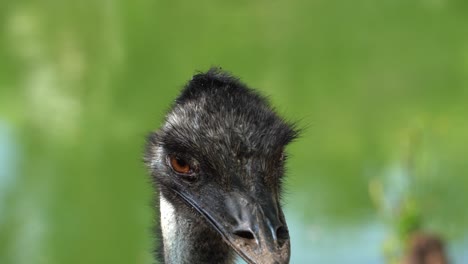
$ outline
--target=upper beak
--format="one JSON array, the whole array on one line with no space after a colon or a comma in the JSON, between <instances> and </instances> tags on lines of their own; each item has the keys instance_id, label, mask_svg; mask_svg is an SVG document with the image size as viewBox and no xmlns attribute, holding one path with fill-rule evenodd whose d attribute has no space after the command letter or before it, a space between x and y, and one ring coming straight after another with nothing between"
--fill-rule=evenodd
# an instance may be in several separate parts
<instances>
[{"instance_id":1,"label":"upper beak","mask_svg":"<svg viewBox=\"0 0 468 264\"><path fill-rule=\"evenodd\" d=\"M283 214L276 200L271 197L263 199L261 204L246 196L238 193L230 193L222 202L218 199L207 200L207 198L200 199L185 192L175 191L181 198L205 217L208 221L223 238L247 263L254 264L285 264L289 263L290 255L290 241L289 234Z\"/></svg>"}]
</instances>

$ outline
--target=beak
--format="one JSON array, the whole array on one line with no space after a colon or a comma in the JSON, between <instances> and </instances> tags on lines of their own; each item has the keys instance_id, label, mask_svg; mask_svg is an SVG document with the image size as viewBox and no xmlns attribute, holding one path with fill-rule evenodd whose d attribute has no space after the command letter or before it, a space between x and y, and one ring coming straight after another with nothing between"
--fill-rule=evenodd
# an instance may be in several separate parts
<instances>
[{"instance_id":1,"label":"beak","mask_svg":"<svg viewBox=\"0 0 468 264\"><path fill-rule=\"evenodd\" d=\"M219 199L203 197L203 199L194 196L188 192L174 190L184 201L203 215L206 219L223 238L226 243L231 246L233 250L249 264L285 264L289 263L290 255L290 239L283 213L280 208L276 199L269 194L267 198L263 197L261 204L250 198L242 194L234 192L221 196L228 198Z\"/></svg>"}]
</instances>

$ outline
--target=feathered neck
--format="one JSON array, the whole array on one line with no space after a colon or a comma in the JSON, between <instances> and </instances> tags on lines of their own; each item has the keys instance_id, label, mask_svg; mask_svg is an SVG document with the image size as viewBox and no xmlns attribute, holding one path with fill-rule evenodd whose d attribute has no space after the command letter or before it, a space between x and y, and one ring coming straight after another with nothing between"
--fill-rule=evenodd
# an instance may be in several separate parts
<instances>
[{"instance_id":1,"label":"feathered neck","mask_svg":"<svg viewBox=\"0 0 468 264\"><path fill-rule=\"evenodd\" d=\"M162 238L160 244L161 262L168 264L179 264L192 263L190 264L213 263L228 264L235 263L235 258L233 253L229 246L222 240L221 235L214 231L202 217L191 208L184 204L176 204L179 206L175 206L162 194L160 194L159 204L160 212L160 229Z\"/></svg>"}]
</instances>

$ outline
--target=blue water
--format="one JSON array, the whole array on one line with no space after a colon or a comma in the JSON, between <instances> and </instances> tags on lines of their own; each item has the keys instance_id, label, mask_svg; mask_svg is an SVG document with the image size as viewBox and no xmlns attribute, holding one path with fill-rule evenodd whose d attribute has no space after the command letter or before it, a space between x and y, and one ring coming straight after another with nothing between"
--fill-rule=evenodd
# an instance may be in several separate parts
<instances>
[{"instance_id":1,"label":"blue water","mask_svg":"<svg viewBox=\"0 0 468 264\"><path fill-rule=\"evenodd\" d=\"M292 246L292 250L291 263L343 263L344 260L347 263L383 263L381 252L382 243L386 236L386 231L383 225L373 222L354 227L339 228L316 225L307 225L300 221L294 214L294 212L288 212L288 224L290 231Z\"/></svg>"},{"instance_id":2,"label":"blue water","mask_svg":"<svg viewBox=\"0 0 468 264\"><path fill-rule=\"evenodd\" d=\"M2 221L2 212L6 206L5 201L6 196L14 183L16 172L15 173L16 168L17 152L15 147L15 143L13 134L8 125L5 121L0 120L0 224Z\"/></svg>"}]
</instances>

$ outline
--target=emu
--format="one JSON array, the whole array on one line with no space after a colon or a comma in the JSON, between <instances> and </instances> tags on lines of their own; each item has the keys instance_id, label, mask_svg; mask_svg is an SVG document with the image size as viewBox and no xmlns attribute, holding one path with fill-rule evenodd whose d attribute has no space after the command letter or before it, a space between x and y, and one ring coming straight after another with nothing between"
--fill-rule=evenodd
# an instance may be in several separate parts
<instances>
[{"instance_id":1,"label":"emu","mask_svg":"<svg viewBox=\"0 0 468 264\"><path fill-rule=\"evenodd\" d=\"M297 137L298 132L295 125L278 116L264 97L248 87L237 78L217 68L213 68L204 73L196 74L186 85L168 113L161 128L149 136L146 149L145 161L157 192L156 205L160 211L159 224L156 228L156 236L161 238L155 255L161 263L234 263L236 254L249 263L289 263L290 255L290 239L287 225L280 202L285 159L285 146Z\"/></svg>"}]
</instances>

